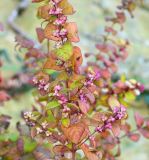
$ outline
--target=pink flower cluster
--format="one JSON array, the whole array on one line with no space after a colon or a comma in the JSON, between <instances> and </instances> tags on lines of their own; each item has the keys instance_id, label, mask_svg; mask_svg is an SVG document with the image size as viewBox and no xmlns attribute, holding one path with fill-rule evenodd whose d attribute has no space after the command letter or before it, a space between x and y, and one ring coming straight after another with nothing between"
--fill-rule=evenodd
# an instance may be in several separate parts
<instances>
[{"instance_id":1,"label":"pink flower cluster","mask_svg":"<svg viewBox=\"0 0 149 160\"><path fill-rule=\"evenodd\" d=\"M113 111L113 115L111 116L107 119L105 118L103 119L104 123L101 127L97 126L99 127L96 127L95 131L99 132L103 132L107 129L112 129L112 125L115 121L123 119L126 115L126 108L122 105L119 107L115 107Z\"/></svg>"},{"instance_id":2,"label":"pink flower cluster","mask_svg":"<svg viewBox=\"0 0 149 160\"><path fill-rule=\"evenodd\" d=\"M114 84L113 88L113 92L117 90L120 91L118 92L132 90L136 96L140 95L140 92L141 94L144 90L144 85L139 83L135 80L131 79L133 80L128 80L124 82L119 81Z\"/></svg>"},{"instance_id":3,"label":"pink flower cluster","mask_svg":"<svg viewBox=\"0 0 149 160\"><path fill-rule=\"evenodd\" d=\"M63 112L67 112L71 110L66 106L68 105L66 105L68 101L67 97L63 94L60 93L61 88L62 89L60 85L56 85L54 88L54 94L53 95L57 97L55 98L57 98L59 103L63 106Z\"/></svg>"},{"instance_id":4,"label":"pink flower cluster","mask_svg":"<svg viewBox=\"0 0 149 160\"><path fill-rule=\"evenodd\" d=\"M67 17L63 15L61 17L57 18L54 22L54 24L58 26L61 25L65 24L66 20L67 22Z\"/></svg>"},{"instance_id":5,"label":"pink flower cluster","mask_svg":"<svg viewBox=\"0 0 149 160\"><path fill-rule=\"evenodd\" d=\"M23 116L27 124L28 125L33 127L34 125L35 127L35 123L32 121L30 120L34 117L33 116L32 112L25 112L24 111Z\"/></svg>"},{"instance_id":6,"label":"pink flower cluster","mask_svg":"<svg viewBox=\"0 0 149 160\"><path fill-rule=\"evenodd\" d=\"M60 8L52 8L51 10L50 8L49 14L52 15L57 15L62 14L62 9Z\"/></svg>"},{"instance_id":7,"label":"pink flower cluster","mask_svg":"<svg viewBox=\"0 0 149 160\"><path fill-rule=\"evenodd\" d=\"M79 95L79 99L82 101L86 102L87 99L85 95L82 90L80 90Z\"/></svg>"},{"instance_id":8,"label":"pink flower cluster","mask_svg":"<svg viewBox=\"0 0 149 160\"><path fill-rule=\"evenodd\" d=\"M45 79L39 79L41 80L37 79L37 77L33 77L33 81L32 79L34 85L35 85L39 88L37 89L43 93L47 92L49 88L49 83L44 80Z\"/></svg>"},{"instance_id":9,"label":"pink flower cluster","mask_svg":"<svg viewBox=\"0 0 149 160\"><path fill-rule=\"evenodd\" d=\"M53 6L54 7L50 9L49 14L52 15L56 16L56 20L54 20L53 24L57 26L57 29L53 32L53 36L54 36L60 39L60 41L56 42L56 46L54 47L58 48L64 43L67 41L67 36L68 32L64 27L65 24L67 20L67 15L66 17L63 13L63 9L58 6L58 5L61 0L52 0Z\"/></svg>"},{"instance_id":10,"label":"pink flower cluster","mask_svg":"<svg viewBox=\"0 0 149 160\"><path fill-rule=\"evenodd\" d=\"M98 72L94 73L95 74L91 73L88 73L87 75L87 79L84 85L86 86L90 86L93 85L93 81L98 80L100 77L100 73Z\"/></svg>"},{"instance_id":11,"label":"pink flower cluster","mask_svg":"<svg viewBox=\"0 0 149 160\"><path fill-rule=\"evenodd\" d=\"M58 37L65 38L66 38L67 32L67 30L63 28L63 29L60 30L60 29L55 30L53 33L54 36L60 38Z\"/></svg>"}]
</instances>

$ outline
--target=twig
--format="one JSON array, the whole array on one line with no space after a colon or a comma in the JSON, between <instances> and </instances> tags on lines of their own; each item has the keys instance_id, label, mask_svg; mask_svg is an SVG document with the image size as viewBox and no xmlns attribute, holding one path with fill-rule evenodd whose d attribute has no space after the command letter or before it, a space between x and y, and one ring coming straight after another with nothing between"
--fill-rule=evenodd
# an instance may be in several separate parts
<instances>
[{"instance_id":1,"label":"twig","mask_svg":"<svg viewBox=\"0 0 149 160\"><path fill-rule=\"evenodd\" d=\"M18 16L22 15L23 12L28 8L29 4L29 0L22 0L12 12L8 18L7 22L11 29L17 34L19 34L25 38L28 38L26 33L21 30L15 23L14 21L15 21Z\"/></svg>"},{"instance_id":2,"label":"twig","mask_svg":"<svg viewBox=\"0 0 149 160\"><path fill-rule=\"evenodd\" d=\"M15 34L19 34L22 38L23 37L27 39L31 39L30 38L27 33L20 29L15 22L16 19L24 13L24 12L28 7L30 3L30 1L28 0L21 0L21 1L12 12L9 17L8 16L7 22L9 26L15 33ZM37 48L40 48L40 44L34 40L33 40Z\"/></svg>"}]
</instances>

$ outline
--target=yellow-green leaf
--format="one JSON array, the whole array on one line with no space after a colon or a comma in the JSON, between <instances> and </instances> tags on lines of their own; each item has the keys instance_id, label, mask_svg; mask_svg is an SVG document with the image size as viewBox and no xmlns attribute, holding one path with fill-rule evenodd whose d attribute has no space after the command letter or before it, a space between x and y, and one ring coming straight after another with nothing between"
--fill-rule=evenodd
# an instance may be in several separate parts
<instances>
[{"instance_id":1,"label":"yellow-green leaf","mask_svg":"<svg viewBox=\"0 0 149 160\"><path fill-rule=\"evenodd\" d=\"M56 50L55 55L56 53L57 57L65 61L68 61L66 60L70 59L71 55L72 57L73 51L73 47L71 43L70 42L66 42L61 48L57 49Z\"/></svg>"},{"instance_id":2,"label":"yellow-green leaf","mask_svg":"<svg viewBox=\"0 0 149 160\"><path fill-rule=\"evenodd\" d=\"M55 100L52 100L54 101L49 102L46 107L48 108L46 109L50 109L55 108L60 106L59 102Z\"/></svg>"},{"instance_id":3,"label":"yellow-green leaf","mask_svg":"<svg viewBox=\"0 0 149 160\"><path fill-rule=\"evenodd\" d=\"M62 125L65 127L69 127L70 123L70 119L68 118L63 118L62 121Z\"/></svg>"}]
</instances>

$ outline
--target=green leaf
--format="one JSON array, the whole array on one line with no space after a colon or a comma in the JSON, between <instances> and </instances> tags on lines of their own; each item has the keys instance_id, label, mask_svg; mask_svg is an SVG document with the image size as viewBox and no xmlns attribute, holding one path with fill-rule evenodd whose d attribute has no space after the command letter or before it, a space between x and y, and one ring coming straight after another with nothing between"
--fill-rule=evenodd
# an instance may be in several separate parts
<instances>
[{"instance_id":1,"label":"green leaf","mask_svg":"<svg viewBox=\"0 0 149 160\"><path fill-rule=\"evenodd\" d=\"M59 58L65 60L63 61L68 61L66 60L70 59L71 55L72 57L73 51L73 47L71 43L70 42L66 42L61 48L55 50L57 51L55 52L56 54Z\"/></svg>"},{"instance_id":2,"label":"green leaf","mask_svg":"<svg viewBox=\"0 0 149 160\"><path fill-rule=\"evenodd\" d=\"M51 110L47 110L47 116L48 114L47 120L51 122L51 121L54 122L55 122L55 117L53 115Z\"/></svg>"},{"instance_id":3,"label":"green leaf","mask_svg":"<svg viewBox=\"0 0 149 160\"><path fill-rule=\"evenodd\" d=\"M125 74L122 74L120 78L121 81L124 82L126 81L126 77Z\"/></svg>"},{"instance_id":4,"label":"green leaf","mask_svg":"<svg viewBox=\"0 0 149 160\"><path fill-rule=\"evenodd\" d=\"M66 145L69 149L72 149L73 145L71 142Z\"/></svg>"},{"instance_id":5,"label":"green leaf","mask_svg":"<svg viewBox=\"0 0 149 160\"><path fill-rule=\"evenodd\" d=\"M70 119L68 118L63 118L62 121L61 121L63 126L65 127L69 127L70 123Z\"/></svg>"},{"instance_id":6,"label":"green leaf","mask_svg":"<svg viewBox=\"0 0 149 160\"><path fill-rule=\"evenodd\" d=\"M18 133L4 133L6 134L1 134L0 137L0 141L10 140L14 142L16 142L18 138L19 134L18 136Z\"/></svg>"},{"instance_id":7,"label":"green leaf","mask_svg":"<svg viewBox=\"0 0 149 160\"><path fill-rule=\"evenodd\" d=\"M37 120L40 116L41 115L38 111L34 111L32 112L33 116L31 119L33 120Z\"/></svg>"},{"instance_id":8,"label":"green leaf","mask_svg":"<svg viewBox=\"0 0 149 160\"><path fill-rule=\"evenodd\" d=\"M56 100L52 100L54 101L49 102L46 107L48 108L46 109L50 109L55 108L60 106L59 102Z\"/></svg>"},{"instance_id":9,"label":"green leaf","mask_svg":"<svg viewBox=\"0 0 149 160\"><path fill-rule=\"evenodd\" d=\"M128 102L134 101L136 97L132 91L130 91L126 93L125 96L125 100Z\"/></svg>"},{"instance_id":10,"label":"green leaf","mask_svg":"<svg viewBox=\"0 0 149 160\"><path fill-rule=\"evenodd\" d=\"M41 102L46 101L47 101L48 97L46 96L42 96L37 99Z\"/></svg>"},{"instance_id":11,"label":"green leaf","mask_svg":"<svg viewBox=\"0 0 149 160\"><path fill-rule=\"evenodd\" d=\"M50 69L44 69L44 72L50 75L53 74L57 73L57 71Z\"/></svg>"},{"instance_id":12,"label":"green leaf","mask_svg":"<svg viewBox=\"0 0 149 160\"><path fill-rule=\"evenodd\" d=\"M37 144L36 142L28 138L24 138L24 150L26 153L30 153L31 152L36 148Z\"/></svg>"}]
</instances>

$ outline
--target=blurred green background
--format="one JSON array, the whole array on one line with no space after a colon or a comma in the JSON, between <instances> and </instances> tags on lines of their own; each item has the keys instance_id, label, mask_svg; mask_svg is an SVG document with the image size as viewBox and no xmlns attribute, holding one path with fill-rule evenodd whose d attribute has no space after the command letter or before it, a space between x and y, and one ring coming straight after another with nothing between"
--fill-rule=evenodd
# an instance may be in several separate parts
<instances>
[{"instance_id":1,"label":"blurred green background","mask_svg":"<svg viewBox=\"0 0 149 160\"><path fill-rule=\"evenodd\" d=\"M135 108L145 116L149 115L149 52L149 0L145 0L144 5L138 7L134 14L135 18L131 19L129 15L127 22L125 26L125 30L120 34L120 36L127 39L131 42L131 46L129 49L129 58L123 64L119 64L120 68L119 73L125 73L127 76L127 78L134 78L141 82L145 85L145 93L141 96L139 98L137 102L133 104L132 108L129 109L130 115L132 115ZM14 22L21 31L30 38L36 40L36 35L35 28L39 25L41 21L36 18L36 11L37 5L32 3L27 0L22 2L21 0L0 0L0 21L4 26L4 32L0 32L0 57L4 62L4 66L0 69L4 77L7 78L11 77L14 73L21 72L22 63L16 59L16 54L23 58L23 53L18 53L14 50L15 44L14 40L15 34L8 23L8 20L13 13L15 16L15 10L20 3L26 6L24 11L18 16L16 18ZM96 51L94 45L99 41L100 37L99 35L103 33L105 22L104 18L109 15L113 15L116 7L120 2L120 0L69 0L74 5L76 12L71 18L72 21L76 21L78 25L81 42L80 40L79 45L84 53L87 52L92 52ZM22 92L16 96L11 101L6 102L4 106L0 107L0 113L10 114L13 118L12 129L14 129L15 124L20 118L20 111L24 109L29 109L34 102L32 95L32 91L31 90ZM134 143L124 139L124 143L122 144L123 150L120 160L149 160L149 139L148 141L141 137L141 141ZM133 124L133 118L129 118L132 119Z\"/></svg>"}]
</instances>

